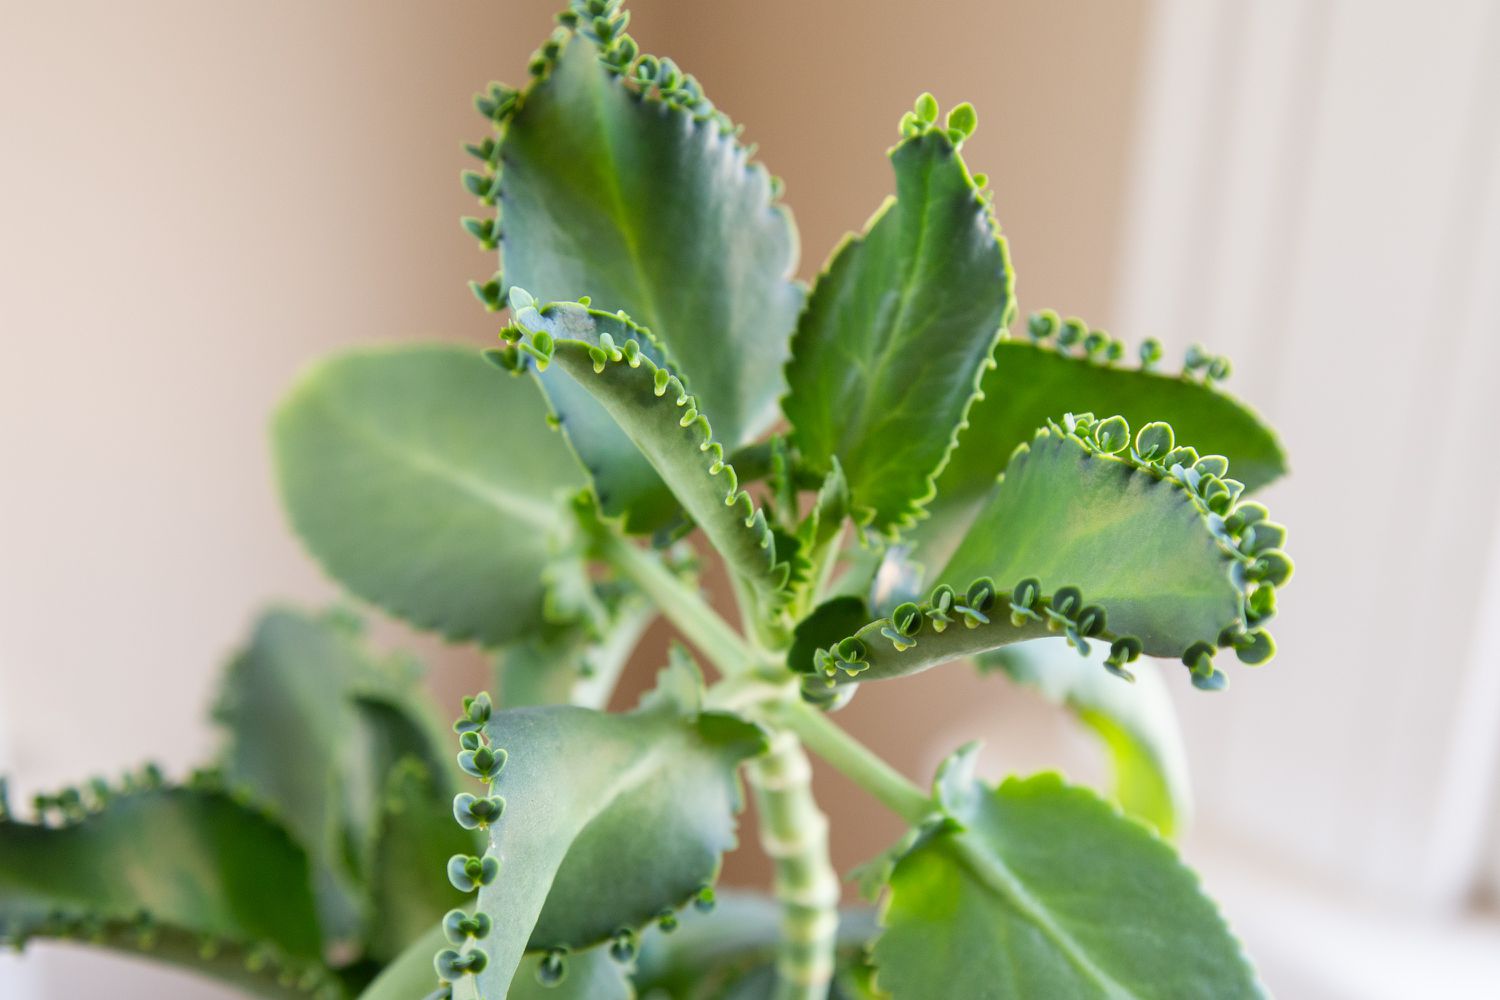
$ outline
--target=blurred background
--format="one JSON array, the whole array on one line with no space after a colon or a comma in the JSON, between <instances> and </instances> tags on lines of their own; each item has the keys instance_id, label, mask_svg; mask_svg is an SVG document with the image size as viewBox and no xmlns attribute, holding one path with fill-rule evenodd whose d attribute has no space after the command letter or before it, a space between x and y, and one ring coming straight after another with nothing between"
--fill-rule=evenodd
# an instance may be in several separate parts
<instances>
[{"instance_id":1,"label":"blurred background","mask_svg":"<svg viewBox=\"0 0 1500 1000\"><path fill-rule=\"evenodd\" d=\"M1493 0L1128 0L861 0L632 0L634 37L695 73L784 181L803 236L803 275L812 276L842 232L860 227L893 185L883 154L919 92L977 105L981 123L966 158L989 176L1017 268L1020 306L1080 315L1132 343L1155 334L1177 355L1195 340L1236 360L1230 387L1281 429L1294 472L1265 499L1291 531L1298 572L1276 628L1282 654L1263 670L1236 669L1227 695L1199 695L1170 670L1193 767L1199 819L1185 846L1279 997L1336 1000L1500 996L1499 656L1500 554L1492 401L1500 387L1500 13ZM496 327L463 287L494 269L456 222L472 205L458 183L462 140L484 133L469 96L494 77L518 84L559 0L279 3L0 2L0 763L19 795L155 758L177 774L215 748L205 713L221 666L258 608L275 599L325 603L334 592L296 545L278 509L268 458L267 415L300 367L339 345L423 336L489 345ZM842 718L919 782L952 746L982 737L992 774L1060 765L1083 780L1100 773L1095 748L1052 708L1002 683L953 668L863 690ZM77 995L223 997L198 981L124 959L47 946L0 958L0 996L25 1000ZM843 870L888 845L898 825L858 790L820 769L816 789L835 821L836 862ZM420 650L446 703L486 682L484 658L383 627L382 638ZM727 877L754 883L765 871L749 845Z\"/></svg>"}]
</instances>

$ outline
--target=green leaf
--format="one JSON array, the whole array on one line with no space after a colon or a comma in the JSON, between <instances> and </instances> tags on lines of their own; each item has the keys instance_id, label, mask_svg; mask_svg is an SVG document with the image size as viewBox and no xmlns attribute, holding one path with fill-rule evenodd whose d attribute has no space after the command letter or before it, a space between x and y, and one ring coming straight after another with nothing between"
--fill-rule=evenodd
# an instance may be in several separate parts
<instances>
[{"instance_id":1,"label":"green leaf","mask_svg":"<svg viewBox=\"0 0 1500 1000\"><path fill-rule=\"evenodd\" d=\"M743 489L698 399L689 394L677 376L652 358L661 354L651 344L650 335L625 317L600 312L577 303L559 302L536 307L525 290L513 289L510 298L518 320L511 329L543 370L559 369L593 395L661 476L728 565L751 585L764 608L773 609L783 603L790 567L778 558L773 534L763 512Z\"/></svg>"},{"instance_id":2,"label":"green leaf","mask_svg":"<svg viewBox=\"0 0 1500 1000\"><path fill-rule=\"evenodd\" d=\"M509 1000L634 1000L635 995L625 966L610 959L607 947L589 949L567 958L567 975L556 985L542 985L538 973L544 955L531 953L524 958L504 996ZM422 1000L436 996L437 982L432 956L449 945L440 927L434 926L412 942L359 996L359 1000Z\"/></svg>"},{"instance_id":3,"label":"green leaf","mask_svg":"<svg viewBox=\"0 0 1500 1000\"><path fill-rule=\"evenodd\" d=\"M1120 413L1134 427L1161 420L1205 453L1226 456L1247 493L1260 489L1286 473L1286 457L1274 433L1256 413L1206 379L1195 378L1191 372L1162 373L1143 368L1127 368L1110 359L1106 351L1088 355L1079 340L1069 347L1007 339L995 347L995 365L981 382L982 399L976 403L937 484L937 496L927 510L931 517L913 531L920 555L933 560L945 557L1017 446L1030 440L1036 429L1061 412ZM1033 325L1053 322L1052 313L1033 316Z\"/></svg>"},{"instance_id":4,"label":"green leaf","mask_svg":"<svg viewBox=\"0 0 1500 1000\"><path fill-rule=\"evenodd\" d=\"M844 595L831 598L821 604L797 625L794 631L792 644L787 656L787 667L796 673L809 674L814 673L814 657L818 650L830 647L845 637L854 634L870 620L870 610L864 599L856 596Z\"/></svg>"},{"instance_id":5,"label":"green leaf","mask_svg":"<svg viewBox=\"0 0 1500 1000\"><path fill-rule=\"evenodd\" d=\"M502 377L474 351L454 346L427 344L346 352L320 364L302 378L277 413L274 438L283 499L298 533L326 569L353 593L418 626L455 638L496 645L531 634L541 626L548 538L563 518L557 495L575 492L584 482L566 448L545 429L545 406L532 384Z\"/></svg>"},{"instance_id":6,"label":"green leaf","mask_svg":"<svg viewBox=\"0 0 1500 1000\"><path fill-rule=\"evenodd\" d=\"M370 929L367 952L375 960L387 963L401 954L412 941L436 925L449 910L467 903L465 895L439 876L451 855L473 852L480 842L476 836L453 823L451 812L452 788L449 782L438 780L426 764L409 756L389 772L382 798L370 873ZM434 979L430 961L435 948L427 954L428 980Z\"/></svg>"},{"instance_id":7,"label":"green leaf","mask_svg":"<svg viewBox=\"0 0 1500 1000\"><path fill-rule=\"evenodd\" d=\"M1053 997L1153 1000L1199 997L1233 1000L1264 995L1252 969L1217 909L1170 847L1084 789L1066 786L1057 775L1045 774L1026 779L1008 779L996 789L950 776L946 807L953 821L929 832L896 864L881 920L885 929L874 945L877 986L898 1000L939 995L989 1000Z\"/></svg>"},{"instance_id":8,"label":"green leaf","mask_svg":"<svg viewBox=\"0 0 1500 1000\"><path fill-rule=\"evenodd\" d=\"M933 481L952 447L1013 304L1013 276L996 221L948 134L933 128L905 139L891 151L898 193L878 210L863 236L849 238L838 250L815 286L792 343L792 359L786 368L790 389L782 404L804 461L817 472L828 473L835 457L842 464L854 505L880 532L906 527L933 494Z\"/></svg>"},{"instance_id":9,"label":"green leaf","mask_svg":"<svg viewBox=\"0 0 1500 1000\"><path fill-rule=\"evenodd\" d=\"M429 724L419 716L420 695L413 678L394 661L380 662L365 650L347 625L283 609L269 612L258 622L248 646L229 664L214 715L228 737L218 763L226 783L278 817L309 851L325 936L334 941L349 941L362 936L364 886L371 876L369 855L389 769L400 759L414 756L433 773L447 776ZM440 801L451 794L445 781L437 792Z\"/></svg>"},{"instance_id":10,"label":"green leaf","mask_svg":"<svg viewBox=\"0 0 1500 1000\"><path fill-rule=\"evenodd\" d=\"M1081 657L1061 640L1022 643L981 655L977 661L981 669L1003 671L1012 681L1038 691L1049 701L1067 708L1097 734L1107 751L1112 773L1112 798L1129 815L1155 828L1164 838L1173 839L1189 823L1192 807L1187 755L1170 698L1155 665L1143 662L1132 667L1135 684L1122 684L1104 666L1105 650L1096 646L1087 657Z\"/></svg>"},{"instance_id":11,"label":"green leaf","mask_svg":"<svg viewBox=\"0 0 1500 1000\"><path fill-rule=\"evenodd\" d=\"M273 997L298 995L333 982L321 959L321 939L306 854L275 821L215 790L157 787L74 798L63 826L0 821L0 938L69 937L117 949L140 952Z\"/></svg>"},{"instance_id":12,"label":"green leaf","mask_svg":"<svg viewBox=\"0 0 1500 1000\"><path fill-rule=\"evenodd\" d=\"M477 945L488 958L476 981L481 995L502 995L525 951L578 950L611 940L622 931L631 932L687 903L716 879L722 853L735 847L735 815L742 803L736 771L739 762L765 749L762 731L736 717L701 711L701 676L679 655L637 711L618 716L567 706L507 710L492 715L483 729L492 747L506 751L505 762L489 793L504 798L503 813L489 825L489 856L502 862L497 876L479 890L478 908L493 920L493 929Z\"/></svg>"},{"instance_id":13,"label":"green leaf","mask_svg":"<svg viewBox=\"0 0 1500 1000\"><path fill-rule=\"evenodd\" d=\"M523 286L547 301L587 296L608 313L622 308L654 332L670 353L680 376L714 411L719 437L730 450L757 437L773 423L788 339L802 302L802 291L792 280L797 258L797 235L786 210L774 202L772 179L750 157L696 85L677 75L643 96L629 74L614 74L600 59L618 47L569 31L506 125L501 142L500 210L506 287Z\"/></svg>"},{"instance_id":14,"label":"green leaf","mask_svg":"<svg viewBox=\"0 0 1500 1000\"><path fill-rule=\"evenodd\" d=\"M1290 576L1291 560L1257 540L1257 528L1266 524L1265 544L1279 543L1283 529L1264 520L1264 507L1247 503L1230 511L1223 484L1228 462L1183 447L1151 460L1125 444L1129 429L1119 417L1099 422L1086 414L1043 429L1018 452L925 603L905 603L814 660L827 685L903 675L1020 641L1062 632L1083 652L1092 640L1111 644L1110 666L1117 670L1140 654L1184 659L1197 686L1217 690L1226 682L1211 660L1219 645L1231 646L1245 663L1263 663L1275 650L1269 634L1259 627L1274 609L1276 588Z\"/></svg>"},{"instance_id":15,"label":"green leaf","mask_svg":"<svg viewBox=\"0 0 1500 1000\"><path fill-rule=\"evenodd\" d=\"M775 958L781 931L782 908L773 898L730 889L716 894L716 903L708 912L686 910L679 926L668 934L654 927L642 935L633 981L641 996L661 996L681 1000L762 1000L775 980ZM863 950L876 932L873 913L865 908L840 910L837 943L838 974L829 1000L863 997L846 986L853 968L862 964Z\"/></svg>"}]
</instances>

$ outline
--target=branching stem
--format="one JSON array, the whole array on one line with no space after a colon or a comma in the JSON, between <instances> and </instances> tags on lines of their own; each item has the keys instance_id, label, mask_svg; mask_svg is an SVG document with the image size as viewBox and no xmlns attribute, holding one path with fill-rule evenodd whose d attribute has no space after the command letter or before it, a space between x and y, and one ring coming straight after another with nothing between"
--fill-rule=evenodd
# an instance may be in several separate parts
<instances>
[{"instance_id":1,"label":"branching stem","mask_svg":"<svg viewBox=\"0 0 1500 1000\"><path fill-rule=\"evenodd\" d=\"M867 791L903 819L912 824L918 823L933 811L932 799L907 778L829 719L823 712L801 701L779 703L772 710L772 718L796 734L808 748Z\"/></svg>"},{"instance_id":2,"label":"branching stem","mask_svg":"<svg viewBox=\"0 0 1500 1000\"><path fill-rule=\"evenodd\" d=\"M743 672L762 660L756 650L708 604L694 587L688 585L668 569L660 559L628 541L610 534L600 534L599 553L619 572L635 582L657 605L664 616L724 675L731 676Z\"/></svg>"}]
</instances>

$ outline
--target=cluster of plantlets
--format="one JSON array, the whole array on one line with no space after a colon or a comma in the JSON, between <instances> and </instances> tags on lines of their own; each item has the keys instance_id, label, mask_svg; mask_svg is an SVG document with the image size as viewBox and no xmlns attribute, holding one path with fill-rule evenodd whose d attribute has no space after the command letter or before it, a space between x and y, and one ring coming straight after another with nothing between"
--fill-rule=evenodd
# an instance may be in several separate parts
<instances>
[{"instance_id":1,"label":"cluster of plantlets","mask_svg":"<svg viewBox=\"0 0 1500 1000\"><path fill-rule=\"evenodd\" d=\"M272 997L615 998L1245 997L1262 991L1236 940L1169 843L1188 815L1184 758L1152 659L1182 662L1195 688L1223 690L1220 650L1257 665L1275 653L1267 627L1291 570L1283 528L1248 496L1284 472L1282 449L1258 417L1219 389L1230 363L1194 347L1180 372L1160 372L1161 345L1147 340L1130 368L1125 344L1079 320L1040 310L1014 338L1015 281L985 176L970 172L961 150L978 123L974 108L919 97L890 153L897 190L807 288L795 280L797 236L774 181L689 73L638 50L618 0L572 0L519 91L494 84L475 101L495 133L465 148L481 162L462 182L493 214L463 222L503 268L472 291L504 320L498 346L484 352L435 344L349 351L309 371L276 414L275 441L283 500L308 549L350 593L423 629L495 650L497 694L467 698L446 750L408 668L365 651L347 619L273 613L230 669L219 715L230 736L215 767L172 789L154 772L117 792L102 784L43 797L31 823L0 810L0 925L11 940L66 935L159 955ZM1047 774L990 784L974 776L974 747L957 749L924 790L834 723L858 685L967 661L1040 690L1101 735L1115 776L1107 797ZM828 859L828 821L812 796L807 751L826 759L910 825L903 840L857 873L876 910L840 908L841 880ZM722 856L736 847L743 778L758 805L758 839L776 869L769 898L716 890ZM604 710L644 628L661 614L685 640L633 711ZM739 617L732 623L704 597L696 572L705 553L722 561Z\"/></svg>"}]
</instances>

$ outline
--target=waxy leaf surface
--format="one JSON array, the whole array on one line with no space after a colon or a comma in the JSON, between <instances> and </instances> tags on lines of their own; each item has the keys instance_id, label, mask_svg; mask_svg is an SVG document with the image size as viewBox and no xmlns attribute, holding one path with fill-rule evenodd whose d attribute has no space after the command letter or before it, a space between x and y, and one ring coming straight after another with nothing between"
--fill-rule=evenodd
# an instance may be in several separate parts
<instances>
[{"instance_id":1,"label":"waxy leaf surface","mask_svg":"<svg viewBox=\"0 0 1500 1000\"><path fill-rule=\"evenodd\" d=\"M821 474L830 471L834 457L842 464L854 507L879 531L906 525L932 494L933 479L949 453L1012 304L1013 277L998 227L951 138L938 129L908 137L891 151L898 193L879 210L863 235L846 240L816 284L798 326L787 371L790 390L782 404L804 461Z\"/></svg>"},{"instance_id":2,"label":"waxy leaf surface","mask_svg":"<svg viewBox=\"0 0 1500 1000\"><path fill-rule=\"evenodd\" d=\"M558 496L576 491L584 481L574 461L545 423L545 404L532 384L504 377L470 348L426 344L348 351L314 367L299 382L277 413L274 438L282 495L293 524L314 556L351 592L420 627L493 646L526 636L541 628L548 539L561 520Z\"/></svg>"},{"instance_id":3,"label":"waxy leaf surface","mask_svg":"<svg viewBox=\"0 0 1500 1000\"><path fill-rule=\"evenodd\" d=\"M885 929L874 945L877 986L896 1000L949 996L977 1000L1030 1000L1041 997L1113 1000L1176 1000L1203 997L1228 1000L1264 995L1238 943L1214 905L1168 845L1088 791L1066 785L1054 774L1008 780L995 789L966 778L951 781L944 805L953 822L922 834L895 866L880 921Z\"/></svg>"}]
</instances>

